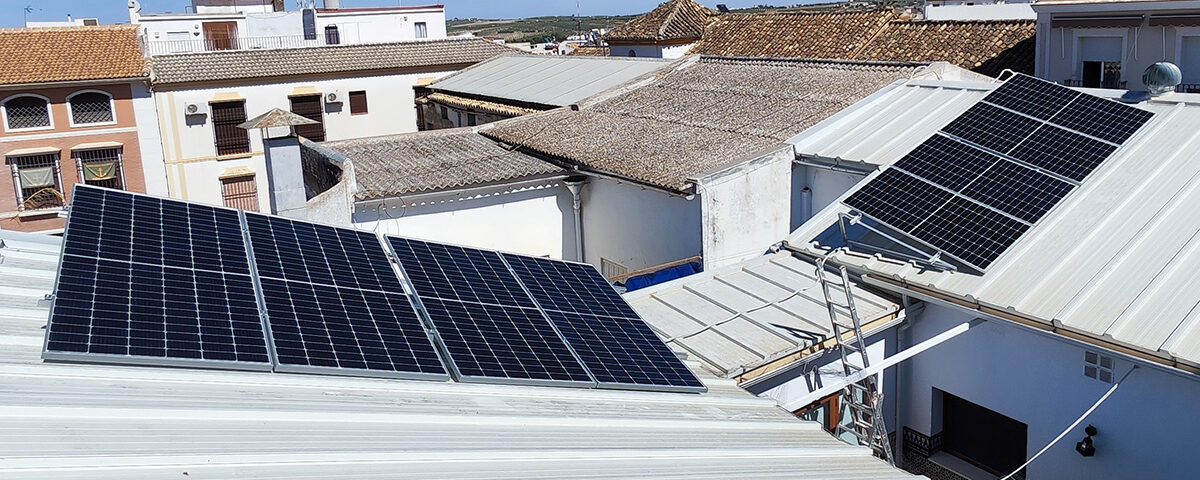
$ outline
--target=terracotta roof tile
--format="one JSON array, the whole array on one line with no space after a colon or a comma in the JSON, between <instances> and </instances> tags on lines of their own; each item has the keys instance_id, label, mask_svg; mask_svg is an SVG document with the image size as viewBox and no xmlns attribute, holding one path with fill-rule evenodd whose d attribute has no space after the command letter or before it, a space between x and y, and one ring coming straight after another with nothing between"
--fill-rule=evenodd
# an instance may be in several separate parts
<instances>
[{"instance_id":1,"label":"terracotta roof tile","mask_svg":"<svg viewBox=\"0 0 1200 480\"><path fill-rule=\"evenodd\" d=\"M141 50L136 26L118 25L114 26L96 26L0 29L0 85L130 78L145 76L146 63Z\"/></svg>"},{"instance_id":2,"label":"terracotta roof tile","mask_svg":"<svg viewBox=\"0 0 1200 480\"><path fill-rule=\"evenodd\" d=\"M692 0L668 0L649 12L638 17L608 32L604 37L608 42L649 42L700 38L704 30L716 15L715 11L709 9Z\"/></svg>"},{"instance_id":3,"label":"terracotta roof tile","mask_svg":"<svg viewBox=\"0 0 1200 480\"><path fill-rule=\"evenodd\" d=\"M507 116L519 116L538 112L542 110L516 106L507 104L470 98L439 92L435 92L417 101L420 102L434 102L454 107L465 108L473 110L494 113Z\"/></svg>"},{"instance_id":4,"label":"terracotta roof tile","mask_svg":"<svg viewBox=\"0 0 1200 480\"><path fill-rule=\"evenodd\" d=\"M890 9L826 13L795 13L729 14L721 15L705 32L701 41L691 49L688 53L712 55L759 57L825 58L851 59L859 51L897 15Z\"/></svg>"},{"instance_id":5,"label":"terracotta roof tile","mask_svg":"<svg viewBox=\"0 0 1200 480\"><path fill-rule=\"evenodd\" d=\"M271 78L281 76L304 75L454 65L472 64L503 54L515 54L513 49L479 38L458 38L437 40L265 50L247 50L160 56L153 57L152 68L155 84L168 84L237 79Z\"/></svg>"},{"instance_id":6,"label":"terracotta roof tile","mask_svg":"<svg viewBox=\"0 0 1200 480\"><path fill-rule=\"evenodd\" d=\"M1032 75L1035 63L1035 42L1036 20L994 20L989 21L898 21L890 23L882 34L877 36L856 58L876 60L911 61L945 61L995 78L1004 68Z\"/></svg>"},{"instance_id":7,"label":"terracotta roof tile","mask_svg":"<svg viewBox=\"0 0 1200 480\"><path fill-rule=\"evenodd\" d=\"M608 56L609 54L608 48L599 46L588 46L581 45L577 46L574 46L572 50L567 55L580 56Z\"/></svg>"}]
</instances>

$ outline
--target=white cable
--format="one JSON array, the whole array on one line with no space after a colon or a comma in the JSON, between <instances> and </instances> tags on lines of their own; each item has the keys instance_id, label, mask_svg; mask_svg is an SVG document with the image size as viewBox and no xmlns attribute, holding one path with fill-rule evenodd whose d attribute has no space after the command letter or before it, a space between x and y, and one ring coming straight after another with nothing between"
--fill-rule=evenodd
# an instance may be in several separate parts
<instances>
[{"instance_id":1,"label":"white cable","mask_svg":"<svg viewBox=\"0 0 1200 480\"><path fill-rule=\"evenodd\" d=\"M1138 366L1134 364L1127 373L1120 379L1101 397L1086 411L1060 434L1036 454L1014 471L999 480L1007 480L1029 465L1063 438L1075 428L1110 396Z\"/></svg>"}]
</instances>

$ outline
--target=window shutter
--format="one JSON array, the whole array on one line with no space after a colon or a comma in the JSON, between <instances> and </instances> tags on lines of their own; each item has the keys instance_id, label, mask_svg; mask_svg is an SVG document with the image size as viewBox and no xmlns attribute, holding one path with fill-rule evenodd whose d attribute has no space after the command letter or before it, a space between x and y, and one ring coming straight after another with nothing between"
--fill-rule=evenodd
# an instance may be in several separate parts
<instances>
[{"instance_id":1,"label":"window shutter","mask_svg":"<svg viewBox=\"0 0 1200 480\"><path fill-rule=\"evenodd\" d=\"M368 113L367 96L365 91L353 91L349 93L351 115L359 115Z\"/></svg>"},{"instance_id":2,"label":"window shutter","mask_svg":"<svg viewBox=\"0 0 1200 480\"><path fill-rule=\"evenodd\" d=\"M245 153L250 152L250 146L248 132L237 126L246 121L245 101L234 101L232 102L211 103L216 150L218 155Z\"/></svg>"}]
</instances>

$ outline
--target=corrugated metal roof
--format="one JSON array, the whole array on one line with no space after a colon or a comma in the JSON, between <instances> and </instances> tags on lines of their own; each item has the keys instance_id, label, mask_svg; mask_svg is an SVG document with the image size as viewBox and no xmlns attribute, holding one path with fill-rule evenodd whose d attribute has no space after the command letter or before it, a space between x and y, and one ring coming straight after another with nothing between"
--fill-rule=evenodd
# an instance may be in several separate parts
<instances>
[{"instance_id":1,"label":"corrugated metal roof","mask_svg":"<svg viewBox=\"0 0 1200 480\"><path fill-rule=\"evenodd\" d=\"M486 61L441 79L429 85L432 90L502 99L551 106L563 106L570 105L658 69L671 62L662 60L614 57L526 56L505 56Z\"/></svg>"},{"instance_id":2,"label":"corrugated metal roof","mask_svg":"<svg viewBox=\"0 0 1200 480\"><path fill-rule=\"evenodd\" d=\"M836 260L867 272L954 297L967 303L1010 312L1099 341L1128 347L1172 361L1200 366L1200 285L1194 279L1200 261L1200 94L1172 94L1135 105L1157 114L1143 128L989 267L987 273L943 272L919 268L908 263L855 253L839 253ZM798 153L837 157L885 165L895 161L987 92L950 83L920 82L877 98L877 104L897 104L896 108L877 108L867 103L823 131L808 133L795 141ZM826 253L814 240L848 208L836 202L790 236L788 242L816 255ZM1084 90L1093 94L1114 99L1125 92L1114 90ZM843 136L863 142L861 147L838 141Z\"/></svg>"},{"instance_id":3,"label":"corrugated metal roof","mask_svg":"<svg viewBox=\"0 0 1200 480\"><path fill-rule=\"evenodd\" d=\"M706 272L625 294L625 298L672 348L687 352L701 360L705 367L721 376L735 376L809 348L831 337L831 325L823 294L816 280L814 263L796 257L787 252L777 252L714 271ZM859 288L852 288L860 317L865 321L894 316L901 308L893 301Z\"/></svg>"},{"instance_id":4,"label":"corrugated metal roof","mask_svg":"<svg viewBox=\"0 0 1200 480\"><path fill-rule=\"evenodd\" d=\"M675 478L911 478L872 456L867 448L844 445L812 422L801 421L777 408L774 401L753 397L728 381L706 376L709 392L700 395L429 382L308 375L45 363L39 359L48 312L38 300L52 289L60 244L57 238L1 231L0 266L0 431L8 441L0 442L0 478L134 479L139 478L600 478L669 476Z\"/></svg>"}]
</instances>

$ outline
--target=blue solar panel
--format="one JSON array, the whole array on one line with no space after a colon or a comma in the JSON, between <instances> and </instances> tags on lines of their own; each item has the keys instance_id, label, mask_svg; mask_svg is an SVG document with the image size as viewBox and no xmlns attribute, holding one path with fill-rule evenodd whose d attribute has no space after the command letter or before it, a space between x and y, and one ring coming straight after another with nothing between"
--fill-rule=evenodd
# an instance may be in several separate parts
<instances>
[{"instance_id":1,"label":"blue solar panel","mask_svg":"<svg viewBox=\"0 0 1200 480\"><path fill-rule=\"evenodd\" d=\"M979 175L1001 159L1001 157L940 135L935 135L895 163L894 167L901 169L915 176L953 191L959 191L975 180Z\"/></svg>"},{"instance_id":2,"label":"blue solar panel","mask_svg":"<svg viewBox=\"0 0 1200 480\"><path fill-rule=\"evenodd\" d=\"M1035 130L1042 122L984 103L977 103L941 130L946 133L1000 153L1005 153Z\"/></svg>"},{"instance_id":3,"label":"blue solar panel","mask_svg":"<svg viewBox=\"0 0 1200 480\"><path fill-rule=\"evenodd\" d=\"M1046 123L1009 154L1014 158L1078 182L1082 181L1106 159L1115 152L1117 147Z\"/></svg>"},{"instance_id":4,"label":"blue solar panel","mask_svg":"<svg viewBox=\"0 0 1200 480\"><path fill-rule=\"evenodd\" d=\"M460 379L471 381L561 382L591 384L592 379L561 336L544 316L496 252L440 244L396 237L387 238L405 274L410 280L448 353Z\"/></svg>"},{"instance_id":5,"label":"blue solar panel","mask_svg":"<svg viewBox=\"0 0 1200 480\"><path fill-rule=\"evenodd\" d=\"M354 375L376 375L447 378L448 374L412 303L407 298L383 247L375 236L366 232L296 221L247 212L246 220L279 370L303 372L326 371Z\"/></svg>"},{"instance_id":6,"label":"blue solar panel","mask_svg":"<svg viewBox=\"0 0 1200 480\"><path fill-rule=\"evenodd\" d=\"M1119 103L1114 101L1089 95L1080 95L1077 99L1052 118L1050 122L1117 144L1122 144L1153 116L1151 112Z\"/></svg>"},{"instance_id":7,"label":"blue solar panel","mask_svg":"<svg viewBox=\"0 0 1200 480\"><path fill-rule=\"evenodd\" d=\"M160 199L83 185L75 186L64 241L64 249L47 336L45 358L57 360L270 369L270 360L236 211Z\"/></svg>"},{"instance_id":8,"label":"blue solar panel","mask_svg":"<svg viewBox=\"0 0 1200 480\"><path fill-rule=\"evenodd\" d=\"M702 391L706 388L623 299L592 265L508 254L503 254L506 261L602 386L685 391Z\"/></svg>"},{"instance_id":9,"label":"blue solar panel","mask_svg":"<svg viewBox=\"0 0 1200 480\"><path fill-rule=\"evenodd\" d=\"M1031 116L1043 120L1048 120L1064 108L1072 101L1081 95L1078 91L1026 75L1017 74L986 96L983 101Z\"/></svg>"},{"instance_id":10,"label":"blue solar panel","mask_svg":"<svg viewBox=\"0 0 1200 480\"><path fill-rule=\"evenodd\" d=\"M845 199L845 204L871 217L903 232L912 232L917 226L948 201L954 194L899 170L890 168L881 173L873 180Z\"/></svg>"}]
</instances>

